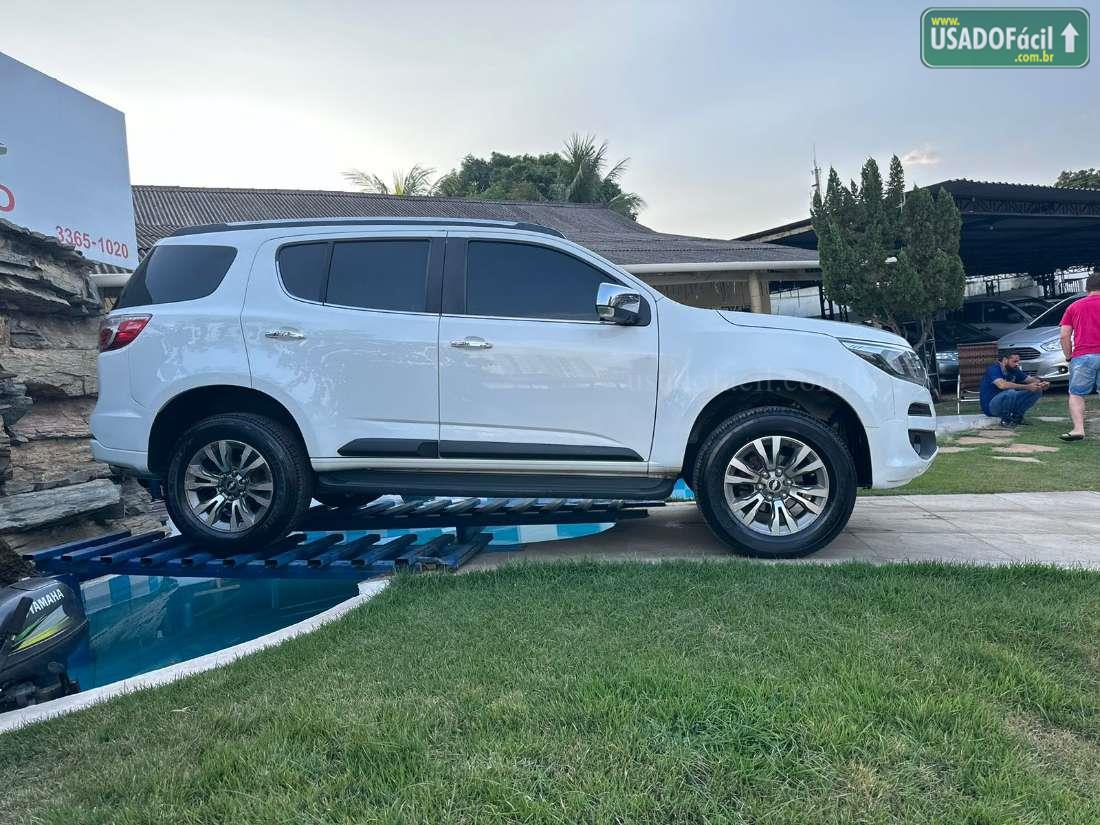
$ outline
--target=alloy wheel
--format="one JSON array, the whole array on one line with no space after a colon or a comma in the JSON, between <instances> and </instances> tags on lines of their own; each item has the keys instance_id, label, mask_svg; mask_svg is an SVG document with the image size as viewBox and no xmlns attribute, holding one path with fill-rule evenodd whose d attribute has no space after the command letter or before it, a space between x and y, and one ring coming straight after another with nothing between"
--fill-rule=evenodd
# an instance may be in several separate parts
<instances>
[{"instance_id":1,"label":"alloy wheel","mask_svg":"<svg viewBox=\"0 0 1100 825\"><path fill-rule=\"evenodd\" d=\"M271 468L262 454L251 446L240 441L224 439L212 442L197 450L188 462L184 476L184 489L187 503L193 515L210 528L229 533L239 533L254 527L270 509L274 488Z\"/></svg>"},{"instance_id":2,"label":"alloy wheel","mask_svg":"<svg viewBox=\"0 0 1100 825\"><path fill-rule=\"evenodd\" d=\"M791 535L806 530L823 514L830 495L829 473L817 451L799 439L783 435L771 435L753 439L738 450L728 463L723 480L723 493L734 518L755 532L774 537Z\"/></svg>"}]
</instances>

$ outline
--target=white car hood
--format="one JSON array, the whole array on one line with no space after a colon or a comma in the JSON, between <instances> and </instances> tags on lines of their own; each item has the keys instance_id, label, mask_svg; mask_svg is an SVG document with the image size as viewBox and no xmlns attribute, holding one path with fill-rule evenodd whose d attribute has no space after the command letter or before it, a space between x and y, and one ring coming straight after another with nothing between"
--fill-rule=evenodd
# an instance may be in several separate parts
<instances>
[{"instance_id":1,"label":"white car hood","mask_svg":"<svg viewBox=\"0 0 1100 825\"><path fill-rule=\"evenodd\" d=\"M909 343L902 337L870 326L824 320L765 314L748 313L718 310L719 314L730 323L739 326L795 331L825 335L832 337L866 341L908 347Z\"/></svg>"},{"instance_id":2,"label":"white car hood","mask_svg":"<svg viewBox=\"0 0 1100 825\"><path fill-rule=\"evenodd\" d=\"M998 346L1003 349L1024 346L1037 346L1052 340L1057 340L1060 336L1060 326L1023 329L1012 332L999 339Z\"/></svg>"}]
</instances>

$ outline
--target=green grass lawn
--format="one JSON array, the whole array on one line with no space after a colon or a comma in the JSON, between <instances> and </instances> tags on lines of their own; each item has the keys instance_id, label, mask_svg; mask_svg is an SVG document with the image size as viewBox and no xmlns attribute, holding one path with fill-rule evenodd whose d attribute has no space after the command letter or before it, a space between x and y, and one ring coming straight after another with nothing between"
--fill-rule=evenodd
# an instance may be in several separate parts
<instances>
[{"instance_id":1,"label":"green grass lawn","mask_svg":"<svg viewBox=\"0 0 1100 825\"><path fill-rule=\"evenodd\" d=\"M713 564L519 566L489 573L401 578L384 594L330 626L222 669L0 737L0 821L48 823L682 822L849 823L855 822L1096 823L1100 803L1100 574L1029 567L991 569L939 566L777 566L734 562Z\"/></svg>"},{"instance_id":2,"label":"green grass lawn","mask_svg":"<svg viewBox=\"0 0 1100 825\"><path fill-rule=\"evenodd\" d=\"M1066 445L1057 437L1070 429L1065 394L1060 393L1043 398L1028 415L1029 425L1017 428L1014 442L1059 448L1057 453L1034 454L1040 464L998 460L992 446L978 446L967 452L939 455L928 472L904 487L887 490L860 491L867 495L1032 492L1100 489L1100 441L1093 439ZM960 435L976 435L968 432L939 438L941 446L954 445ZM954 414L954 401L937 404L938 414ZM1036 419L1041 416L1061 416L1068 420L1055 423L1043 423ZM1089 401L1090 415L1100 411L1100 400L1093 396ZM964 405L964 413L978 413L976 404Z\"/></svg>"}]
</instances>

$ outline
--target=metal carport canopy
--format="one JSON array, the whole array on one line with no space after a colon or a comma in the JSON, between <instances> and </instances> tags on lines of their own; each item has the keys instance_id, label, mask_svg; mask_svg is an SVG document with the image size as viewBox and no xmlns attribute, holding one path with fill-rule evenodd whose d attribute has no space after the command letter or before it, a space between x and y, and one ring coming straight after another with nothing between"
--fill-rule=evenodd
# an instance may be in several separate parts
<instances>
[{"instance_id":1,"label":"metal carport canopy","mask_svg":"<svg viewBox=\"0 0 1100 825\"><path fill-rule=\"evenodd\" d=\"M968 276L979 277L1007 273L1044 274L1077 266L1100 265L1100 189L1080 189L956 179L926 186L934 192L942 188L952 195L962 215L963 222L960 253ZM816 250L817 239L809 219L742 236L739 240L773 243Z\"/></svg>"}]
</instances>

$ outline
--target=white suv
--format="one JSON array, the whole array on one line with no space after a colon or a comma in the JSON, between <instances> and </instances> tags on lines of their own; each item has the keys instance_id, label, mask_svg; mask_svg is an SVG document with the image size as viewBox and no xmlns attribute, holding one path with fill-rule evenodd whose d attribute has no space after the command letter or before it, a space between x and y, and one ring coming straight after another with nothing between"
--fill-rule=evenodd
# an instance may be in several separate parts
<instances>
[{"instance_id":1,"label":"white suv","mask_svg":"<svg viewBox=\"0 0 1100 825\"><path fill-rule=\"evenodd\" d=\"M91 422L97 459L163 480L169 514L183 534L226 551L260 546L293 531L313 498L330 505L354 505L382 494L659 499L668 495L678 477L687 480L712 531L741 553L766 557L799 557L824 546L846 525L859 486L898 487L924 472L936 453L934 412L921 363L903 339L874 329L831 322L693 308L676 303L603 258L541 226L506 222L387 218L221 224L184 229L159 242L137 269L101 330L100 395Z\"/></svg>"}]
</instances>

